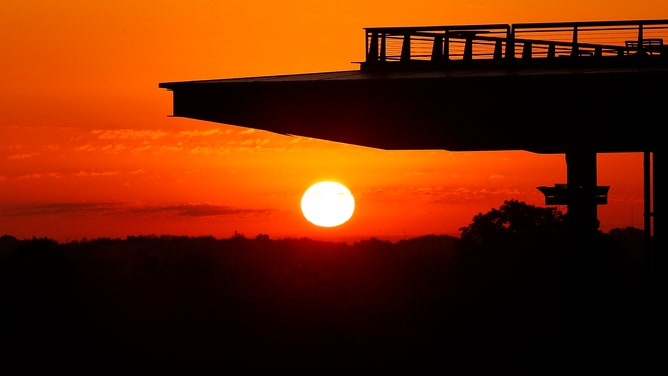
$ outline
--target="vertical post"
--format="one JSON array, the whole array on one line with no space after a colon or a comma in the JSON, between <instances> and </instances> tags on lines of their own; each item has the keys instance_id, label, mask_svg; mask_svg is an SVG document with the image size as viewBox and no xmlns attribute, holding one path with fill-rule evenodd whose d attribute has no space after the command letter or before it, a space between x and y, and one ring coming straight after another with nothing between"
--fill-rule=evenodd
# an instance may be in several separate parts
<instances>
[{"instance_id":1,"label":"vertical post","mask_svg":"<svg viewBox=\"0 0 668 376\"><path fill-rule=\"evenodd\" d=\"M652 264L651 257L652 259L651 250L652 221L651 197L651 167L650 152L646 151L643 154L644 196L643 201L644 207L643 211L644 227L644 257L645 273L650 273L649 269Z\"/></svg>"},{"instance_id":2,"label":"vertical post","mask_svg":"<svg viewBox=\"0 0 668 376\"><path fill-rule=\"evenodd\" d=\"M445 34L443 52L443 59L447 61L450 59L449 51L450 39L449 30L446 29Z\"/></svg>"},{"instance_id":3,"label":"vertical post","mask_svg":"<svg viewBox=\"0 0 668 376\"><path fill-rule=\"evenodd\" d=\"M382 62L385 62L386 60L386 33L383 32L381 35L381 39L380 54L379 60Z\"/></svg>"},{"instance_id":4,"label":"vertical post","mask_svg":"<svg viewBox=\"0 0 668 376\"><path fill-rule=\"evenodd\" d=\"M434 61L440 61L442 60L443 52L443 37L441 34L437 34L434 36L434 40L432 48L431 60Z\"/></svg>"},{"instance_id":5,"label":"vertical post","mask_svg":"<svg viewBox=\"0 0 668 376\"><path fill-rule=\"evenodd\" d=\"M663 219L663 199L659 197L663 180L658 175L665 175L665 165L660 160L662 154L660 152L658 159L656 150L664 146L665 144L656 147L652 152L653 190L653 239L652 243L653 257L653 263L651 279L652 284L650 329L654 343L665 338L668 333L668 309L666 308L668 277L667 246L665 243L665 223Z\"/></svg>"},{"instance_id":6,"label":"vertical post","mask_svg":"<svg viewBox=\"0 0 668 376\"><path fill-rule=\"evenodd\" d=\"M596 152L585 147L571 150L566 152L567 174L567 212L565 218L568 231L567 253L568 265L568 292L569 296L568 311L569 336L572 343L571 349L577 358L586 357L598 335L597 318L597 307L594 275L596 268L596 236L598 228L596 194Z\"/></svg>"},{"instance_id":7,"label":"vertical post","mask_svg":"<svg viewBox=\"0 0 668 376\"><path fill-rule=\"evenodd\" d=\"M666 167L661 162L657 163L656 149L652 153L652 180L653 184L652 191L652 206L653 234L652 248L655 261L659 265L660 271L665 278L667 271L665 259L666 261L665 230L665 222L661 219L663 214L662 204L659 203L664 199L660 199L658 193L661 190L658 175L661 174L665 175L665 170L658 171L661 169Z\"/></svg>"},{"instance_id":8,"label":"vertical post","mask_svg":"<svg viewBox=\"0 0 668 376\"><path fill-rule=\"evenodd\" d=\"M371 39L369 43L368 38L369 38L367 35L367 48L366 61L367 63L371 62L375 62L378 61L378 34L377 32L373 32L372 34L371 32Z\"/></svg>"},{"instance_id":9,"label":"vertical post","mask_svg":"<svg viewBox=\"0 0 668 376\"><path fill-rule=\"evenodd\" d=\"M638 51L638 56L642 56L644 54L643 47L643 38L644 40L643 31L643 24L639 24L638 31L638 47L637 45Z\"/></svg>"},{"instance_id":10,"label":"vertical post","mask_svg":"<svg viewBox=\"0 0 668 376\"><path fill-rule=\"evenodd\" d=\"M404 35L400 61L405 62L410 61L411 57L411 37L410 33L405 33Z\"/></svg>"},{"instance_id":11,"label":"vertical post","mask_svg":"<svg viewBox=\"0 0 668 376\"><path fill-rule=\"evenodd\" d=\"M514 28L511 27L508 31L507 33L506 48L506 58L507 60L511 60L515 58L515 45Z\"/></svg>"},{"instance_id":12,"label":"vertical post","mask_svg":"<svg viewBox=\"0 0 668 376\"><path fill-rule=\"evenodd\" d=\"M586 235L594 233L598 230L597 207L596 198L597 172L596 161L597 157L596 152L585 148L579 148L566 152L567 174L568 198L568 214L569 226L580 235Z\"/></svg>"},{"instance_id":13,"label":"vertical post","mask_svg":"<svg viewBox=\"0 0 668 376\"><path fill-rule=\"evenodd\" d=\"M652 256L652 245L651 228L652 224L651 217L651 207L650 203L651 199L651 167L650 153L646 150L643 154L644 197L643 200L644 230L642 267L643 266L644 300L645 316L644 318L648 324L644 332L649 334L654 328L654 323L656 316L655 296L657 291L655 285L655 270L654 272L655 263Z\"/></svg>"},{"instance_id":14,"label":"vertical post","mask_svg":"<svg viewBox=\"0 0 668 376\"><path fill-rule=\"evenodd\" d=\"M471 34L466 37L463 59L464 60L471 60L473 55L473 50L472 52L473 46L473 39L475 35L476 34Z\"/></svg>"},{"instance_id":15,"label":"vertical post","mask_svg":"<svg viewBox=\"0 0 668 376\"><path fill-rule=\"evenodd\" d=\"M503 44L502 40L496 40L495 43L494 54L493 59L496 60L501 60L503 55L503 50L502 52Z\"/></svg>"},{"instance_id":16,"label":"vertical post","mask_svg":"<svg viewBox=\"0 0 668 376\"><path fill-rule=\"evenodd\" d=\"M532 43L528 41L524 41L523 46L522 59L528 60L532 58Z\"/></svg>"},{"instance_id":17,"label":"vertical post","mask_svg":"<svg viewBox=\"0 0 668 376\"><path fill-rule=\"evenodd\" d=\"M556 54L556 47L555 43L550 43L548 46L547 58L551 59L555 58Z\"/></svg>"},{"instance_id":18,"label":"vertical post","mask_svg":"<svg viewBox=\"0 0 668 376\"><path fill-rule=\"evenodd\" d=\"M573 29L572 47L571 56L575 57L579 56L578 36L578 28L576 24Z\"/></svg>"}]
</instances>

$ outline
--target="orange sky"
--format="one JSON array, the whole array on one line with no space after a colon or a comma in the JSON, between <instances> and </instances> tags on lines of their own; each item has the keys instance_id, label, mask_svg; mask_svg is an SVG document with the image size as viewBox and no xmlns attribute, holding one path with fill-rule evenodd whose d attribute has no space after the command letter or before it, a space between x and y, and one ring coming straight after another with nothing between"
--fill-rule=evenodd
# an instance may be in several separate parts
<instances>
[{"instance_id":1,"label":"orange sky","mask_svg":"<svg viewBox=\"0 0 668 376\"><path fill-rule=\"evenodd\" d=\"M159 82L357 69L364 55L364 27L668 18L668 2L663 0L607 1L422 1L411 7L404 1L278 1L226 0L96 1L4 0L0 5L0 44L3 48L0 75L0 233L20 237L45 236L59 240L151 234L231 236L236 231L250 237L264 232L274 238L287 236L338 239L377 237L395 239L435 233L459 236L459 228L469 224L475 214L499 207L508 198L542 206L545 200L535 186L566 182L564 155L539 155L521 151L470 153L439 151L385 151L296 137L289 137L227 125L171 117L172 93L157 87ZM642 227L642 154L600 154L598 184L611 186L608 205L598 207L603 231L624 226ZM352 219L341 227L326 229L316 227L305 220L298 205L302 193L309 185L325 178L345 183L356 197L357 209Z\"/></svg>"}]
</instances>

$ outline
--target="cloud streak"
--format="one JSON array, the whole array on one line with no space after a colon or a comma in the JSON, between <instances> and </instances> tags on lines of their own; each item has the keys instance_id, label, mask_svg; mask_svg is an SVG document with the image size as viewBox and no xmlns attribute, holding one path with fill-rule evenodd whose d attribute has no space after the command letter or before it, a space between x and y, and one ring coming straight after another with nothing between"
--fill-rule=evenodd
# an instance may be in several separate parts
<instances>
[{"instance_id":1,"label":"cloud streak","mask_svg":"<svg viewBox=\"0 0 668 376\"><path fill-rule=\"evenodd\" d=\"M270 210L260 209L247 209L221 205L205 204L186 204L174 205L152 206L137 208L131 211L137 214L170 213L178 216L195 217L225 216L232 215L267 214L269 214Z\"/></svg>"},{"instance_id":2,"label":"cloud streak","mask_svg":"<svg viewBox=\"0 0 668 376\"><path fill-rule=\"evenodd\" d=\"M108 213L114 209L114 204L108 203L44 203L46 204L23 205L17 205L13 206L7 205L0 207L0 215L7 217L32 216L55 215L80 213L90 213L94 212L101 213Z\"/></svg>"},{"instance_id":3,"label":"cloud streak","mask_svg":"<svg viewBox=\"0 0 668 376\"><path fill-rule=\"evenodd\" d=\"M7 157L7 159L11 160L26 159L34 157L40 154L36 153L21 153L19 154L14 154Z\"/></svg>"},{"instance_id":4,"label":"cloud streak","mask_svg":"<svg viewBox=\"0 0 668 376\"><path fill-rule=\"evenodd\" d=\"M84 203L71 202L67 203L49 203L29 205L8 205L0 206L0 216L9 217L43 216L54 215L78 215L89 214L112 215L171 215L179 217L194 217L237 216L259 215L264 216L271 214L272 210L268 209L251 209L206 203L197 203L166 205L157 205L140 203L114 202L102 202Z\"/></svg>"}]
</instances>

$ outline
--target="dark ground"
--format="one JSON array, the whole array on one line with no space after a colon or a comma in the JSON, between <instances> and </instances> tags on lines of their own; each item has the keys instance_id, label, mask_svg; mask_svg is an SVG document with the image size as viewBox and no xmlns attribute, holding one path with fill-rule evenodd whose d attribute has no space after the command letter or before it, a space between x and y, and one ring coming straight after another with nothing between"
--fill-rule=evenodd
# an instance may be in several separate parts
<instances>
[{"instance_id":1,"label":"dark ground","mask_svg":"<svg viewBox=\"0 0 668 376\"><path fill-rule=\"evenodd\" d=\"M4 236L1 246L2 367L27 371L45 369L67 373L208 374L284 371L294 374L362 373L449 374L523 373L532 375L614 371L636 375L656 366L660 354L652 344L643 297L642 270L635 251L623 247L604 255L593 272L592 288L580 294L582 300L574 300L568 279L568 263L550 248L471 253L460 250L454 237L432 236L391 243L372 239L350 245L298 239L271 240L267 237L226 239L171 237L142 237L61 244L45 239L20 241Z\"/></svg>"}]
</instances>

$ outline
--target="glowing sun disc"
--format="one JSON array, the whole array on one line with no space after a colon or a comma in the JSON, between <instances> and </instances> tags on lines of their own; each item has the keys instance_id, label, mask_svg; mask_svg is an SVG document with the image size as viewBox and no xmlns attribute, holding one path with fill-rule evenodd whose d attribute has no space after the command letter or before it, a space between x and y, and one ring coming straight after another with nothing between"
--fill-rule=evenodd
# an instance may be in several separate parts
<instances>
[{"instance_id":1,"label":"glowing sun disc","mask_svg":"<svg viewBox=\"0 0 668 376\"><path fill-rule=\"evenodd\" d=\"M318 226L325 227L334 227L342 224L349 220L354 212L355 206L354 198L349 189L343 185L336 182L327 181L317 183L309 187L302 196L301 203L302 213L308 221Z\"/></svg>"}]
</instances>

